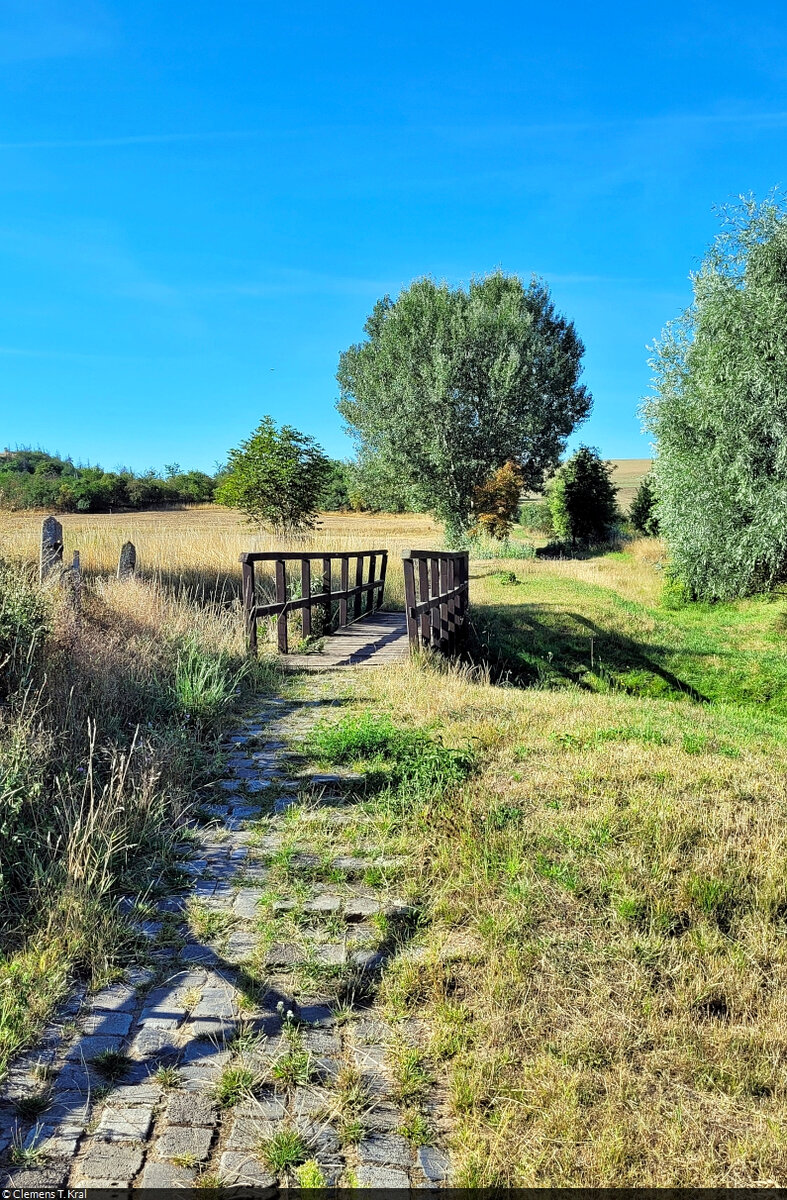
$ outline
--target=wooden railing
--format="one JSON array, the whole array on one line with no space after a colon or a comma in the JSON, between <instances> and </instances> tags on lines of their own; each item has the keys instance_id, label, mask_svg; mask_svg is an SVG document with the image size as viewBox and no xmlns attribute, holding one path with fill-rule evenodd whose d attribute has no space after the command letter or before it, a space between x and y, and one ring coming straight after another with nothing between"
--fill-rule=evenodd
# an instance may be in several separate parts
<instances>
[{"instance_id":1,"label":"wooden railing","mask_svg":"<svg viewBox=\"0 0 787 1200\"><path fill-rule=\"evenodd\" d=\"M406 618L411 648L430 647L452 655L463 643L468 633L467 614L469 598L469 554L465 552L441 552L429 550L410 550L403 554Z\"/></svg>"},{"instance_id":2,"label":"wooden railing","mask_svg":"<svg viewBox=\"0 0 787 1200\"><path fill-rule=\"evenodd\" d=\"M248 647L251 653L257 654L257 623L260 618L277 616L277 648L285 655L288 651L288 614L294 611L301 610L303 638L309 637L313 631L312 613L316 606L324 612L320 633L331 633L333 629L345 626L382 607L387 564L387 549L348 553L256 552L245 553L240 556L243 576L243 603ZM255 563L273 563L275 575L275 603L257 605L255 573ZM288 593L287 563L300 563L300 597L290 597ZM321 563L321 577L318 590L312 593L312 565L314 561ZM333 590L334 566L338 562L339 589ZM350 587L350 562L355 559L354 586ZM334 619L333 603L338 601L338 610ZM379 577L376 572L378 561L380 565Z\"/></svg>"}]
</instances>

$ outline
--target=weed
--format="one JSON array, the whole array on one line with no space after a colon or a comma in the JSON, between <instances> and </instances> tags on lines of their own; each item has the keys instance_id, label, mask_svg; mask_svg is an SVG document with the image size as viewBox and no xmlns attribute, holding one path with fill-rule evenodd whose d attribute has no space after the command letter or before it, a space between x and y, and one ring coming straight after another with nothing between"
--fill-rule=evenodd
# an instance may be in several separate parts
<instances>
[{"instance_id":1,"label":"weed","mask_svg":"<svg viewBox=\"0 0 787 1200\"><path fill-rule=\"evenodd\" d=\"M51 1102L52 1095L50 1091L31 1094L17 1099L14 1104L14 1110L23 1121L29 1121L33 1120L45 1111Z\"/></svg>"},{"instance_id":2,"label":"weed","mask_svg":"<svg viewBox=\"0 0 787 1200\"><path fill-rule=\"evenodd\" d=\"M184 1168L194 1168L198 1166L200 1160L198 1155L191 1153L184 1153L173 1157L172 1162L177 1166Z\"/></svg>"},{"instance_id":3,"label":"weed","mask_svg":"<svg viewBox=\"0 0 787 1200\"><path fill-rule=\"evenodd\" d=\"M123 1078L129 1072L131 1061L126 1054L116 1050L108 1049L98 1054L95 1058L91 1060L94 1067L104 1078L113 1083Z\"/></svg>"},{"instance_id":4,"label":"weed","mask_svg":"<svg viewBox=\"0 0 787 1200\"><path fill-rule=\"evenodd\" d=\"M292 1048L273 1062L271 1069L271 1073L274 1079L288 1087L293 1087L306 1084L311 1080L313 1072L311 1056L307 1050L300 1048Z\"/></svg>"},{"instance_id":5,"label":"weed","mask_svg":"<svg viewBox=\"0 0 787 1200\"><path fill-rule=\"evenodd\" d=\"M196 937L207 940L214 940L223 934L231 924L232 918L224 912L211 908L196 900L190 899L186 912L189 928Z\"/></svg>"},{"instance_id":6,"label":"weed","mask_svg":"<svg viewBox=\"0 0 787 1200\"><path fill-rule=\"evenodd\" d=\"M234 1106L251 1095L258 1083L258 1078L253 1071L243 1065L231 1064L225 1067L214 1088L214 1097L221 1108L229 1108Z\"/></svg>"},{"instance_id":7,"label":"weed","mask_svg":"<svg viewBox=\"0 0 787 1200\"><path fill-rule=\"evenodd\" d=\"M425 1065L420 1051L416 1047L400 1046L391 1053L391 1068L396 1098L399 1102L404 1104L417 1102L424 1098L431 1082L431 1076Z\"/></svg>"},{"instance_id":8,"label":"weed","mask_svg":"<svg viewBox=\"0 0 787 1200\"><path fill-rule=\"evenodd\" d=\"M181 1080L180 1074L176 1067L162 1065L158 1067L154 1075L154 1080L160 1085L168 1090L176 1089L180 1086Z\"/></svg>"},{"instance_id":9,"label":"weed","mask_svg":"<svg viewBox=\"0 0 787 1200\"><path fill-rule=\"evenodd\" d=\"M430 1145L433 1139L433 1133L425 1117L416 1108L404 1112L399 1130L400 1134L416 1146Z\"/></svg>"},{"instance_id":10,"label":"weed","mask_svg":"<svg viewBox=\"0 0 787 1200\"><path fill-rule=\"evenodd\" d=\"M303 1138L295 1129L285 1128L263 1141L259 1147L260 1155L273 1172L279 1172L302 1164L306 1160L308 1152L307 1146Z\"/></svg>"},{"instance_id":11,"label":"weed","mask_svg":"<svg viewBox=\"0 0 787 1200\"><path fill-rule=\"evenodd\" d=\"M298 1184L302 1188L323 1188L327 1186L327 1180L321 1168L316 1160L310 1159L298 1167L295 1172Z\"/></svg>"},{"instance_id":12,"label":"weed","mask_svg":"<svg viewBox=\"0 0 787 1200\"><path fill-rule=\"evenodd\" d=\"M367 1129L362 1119L356 1116L347 1118L340 1121L337 1127L337 1131L342 1147L356 1145L363 1140L367 1135Z\"/></svg>"}]
</instances>

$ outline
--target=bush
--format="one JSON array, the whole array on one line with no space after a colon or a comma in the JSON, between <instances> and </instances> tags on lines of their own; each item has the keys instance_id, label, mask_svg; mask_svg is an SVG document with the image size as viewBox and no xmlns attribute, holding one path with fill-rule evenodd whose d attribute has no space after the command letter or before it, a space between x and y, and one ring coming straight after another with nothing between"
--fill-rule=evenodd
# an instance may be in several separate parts
<instances>
[{"instance_id":1,"label":"bush","mask_svg":"<svg viewBox=\"0 0 787 1200\"><path fill-rule=\"evenodd\" d=\"M525 502L521 505L519 517L520 524L532 535L551 537L555 533L549 499L545 498Z\"/></svg>"},{"instance_id":2,"label":"bush","mask_svg":"<svg viewBox=\"0 0 787 1200\"><path fill-rule=\"evenodd\" d=\"M471 530L471 536L484 534L499 541L506 541L517 518L524 480L522 470L514 460L509 460L490 475L481 486L474 488L473 499L473 512L475 516L475 524Z\"/></svg>"},{"instance_id":3,"label":"bush","mask_svg":"<svg viewBox=\"0 0 787 1200\"><path fill-rule=\"evenodd\" d=\"M0 561L0 700L4 700L20 687L41 656L47 628L47 613L43 593L35 584L31 572Z\"/></svg>"}]
</instances>

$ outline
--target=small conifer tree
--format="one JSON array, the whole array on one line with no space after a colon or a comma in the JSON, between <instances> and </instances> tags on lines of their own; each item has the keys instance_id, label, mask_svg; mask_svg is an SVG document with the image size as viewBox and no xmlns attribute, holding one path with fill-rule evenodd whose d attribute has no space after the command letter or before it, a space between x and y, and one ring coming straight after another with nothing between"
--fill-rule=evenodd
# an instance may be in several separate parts
<instances>
[{"instance_id":1,"label":"small conifer tree","mask_svg":"<svg viewBox=\"0 0 787 1200\"><path fill-rule=\"evenodd\" d=\"M558 537L571 543L572 547L603 541L609 537L610 530L619 517L617 506L617 490L611 480L612 464L601 459L597 450L582 445L573 456L559 468L549 490L549 498L554 528Z\"/></svg>"}]
</instances>

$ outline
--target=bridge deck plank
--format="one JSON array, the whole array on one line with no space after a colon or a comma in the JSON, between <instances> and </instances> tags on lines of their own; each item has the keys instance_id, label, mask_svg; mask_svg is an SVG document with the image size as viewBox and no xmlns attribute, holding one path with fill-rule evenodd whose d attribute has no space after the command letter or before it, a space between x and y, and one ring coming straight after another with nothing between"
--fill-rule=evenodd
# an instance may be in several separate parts
<instances>
[{"instance_id":1,"label":"bridge deck plank","mask_svg":"<svg viewBox=\"0 0 787 1200\"><path fill-rule=\"evenodd\" d=\"M280 661L289 669L316 671L336 670L348 667L365 666L374 667L407 659L409 648L405 613L384 613L379 611L339 630L324 639L321 650L306 654L294 654L282 655Z\"/></svg>"}]
</instances>

